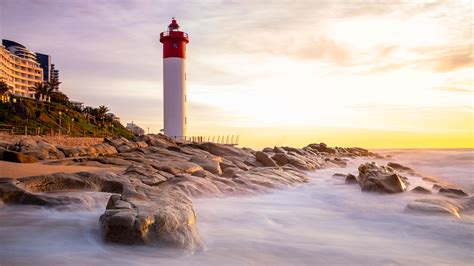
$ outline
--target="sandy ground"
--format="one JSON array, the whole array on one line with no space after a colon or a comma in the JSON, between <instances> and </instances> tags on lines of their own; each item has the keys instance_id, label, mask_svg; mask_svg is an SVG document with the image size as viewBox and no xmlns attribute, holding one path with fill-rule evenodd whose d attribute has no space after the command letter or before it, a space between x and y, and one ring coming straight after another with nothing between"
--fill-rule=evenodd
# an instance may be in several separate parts
<instances>
[{"instance_id":1,"label":"sandy ground","mask_svg":"<svg viewBox=\"0 0 474 266\"><path fill-rule=\"evenodd\" d=\"M83 171L90 172L107 172L122 173L125 168L123 167L106 167L84 166L73 165L69 166L61 165L46 165L41 162L27 164L15 163L4 161L0 161L0 177L18 178L22 177L39 175L48 174L59 172L72 173Z\"/></svg>"}]
</instances>

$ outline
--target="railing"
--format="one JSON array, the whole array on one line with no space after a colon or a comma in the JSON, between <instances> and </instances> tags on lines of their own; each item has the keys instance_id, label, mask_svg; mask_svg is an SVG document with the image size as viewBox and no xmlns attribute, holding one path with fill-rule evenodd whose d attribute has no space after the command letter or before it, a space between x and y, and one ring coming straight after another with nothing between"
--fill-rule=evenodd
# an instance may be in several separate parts
<instances>
[{"instance_id":1,"label":"railing","mask_svg":"<svg viewBox=\"0 0 474 266\"><path fill-rule=\"evenodd\" d=\"M185 142L196 143L200 143L209 142L213 143L229 145L233 146L237 146L239 142L239 135L223 135L221 136L171 136L172 139Z\"/></svg>"}]
</instances>

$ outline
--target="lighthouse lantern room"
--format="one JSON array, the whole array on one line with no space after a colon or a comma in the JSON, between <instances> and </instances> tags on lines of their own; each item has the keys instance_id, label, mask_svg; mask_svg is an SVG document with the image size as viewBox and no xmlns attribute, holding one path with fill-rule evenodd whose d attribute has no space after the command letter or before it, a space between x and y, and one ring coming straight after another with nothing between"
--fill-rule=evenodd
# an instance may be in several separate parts
<instances>
[{"instance_id":1,"label":"lighthouse lantern room","mask_svg":"<svg viewBox=\"0 0 474 266\"><path fill-rule=\"evenodd\" d=\"M172 18L172 22L168 27L168 31L160 33L160 41L163 45L163 75L164 119L164 133L166 136L180 140L184 140L186 135L186 46L189 41L188 34L179 30L179 26L175 18Z\"/></svg>"}]
</instances>

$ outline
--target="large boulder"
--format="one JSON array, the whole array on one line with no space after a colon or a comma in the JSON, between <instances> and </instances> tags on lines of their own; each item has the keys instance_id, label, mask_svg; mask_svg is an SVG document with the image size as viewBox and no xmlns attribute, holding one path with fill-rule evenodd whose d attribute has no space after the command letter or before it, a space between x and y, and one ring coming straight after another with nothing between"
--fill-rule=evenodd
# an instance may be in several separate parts
<instances>
[{"instance_id":1,"label":"large boulder","mask_svg":"<svg viewBox=\"0 0 474 266\"><path fill-rule=\"evenodd\" d=\"M256 155L256 159L260 162L266 167L278 167L278 164L266 153L261 151L257 151L255 157ZM269 149L271 150L270 147Z\"/></svg>"},{"instance_id":2,"label":"large boulder","mask_svg":"<svg viewBox=\"0 0 474 266\"><path fill-rule=\"evenodd\" d=\"M3 153L3 159L6 161L14 162L19 163L33 163L38 162L38 161L37 157L29 155L24 154L24 153L7 150L6 149Z\"/></svg>"},{"instance_id":3,"label":"large boulder","mask_svg":"<svg viewBox=\"0 0 474 266\"><path fill-rule=\"evenodd\" d=\"M192 253L204 249L204 244L196 228L196 216L190 199L180 191L172 189L163 189L146 200L123 196L111 196L105 212L100 218L103 233L106 241L127 244L153 244L157 243L162 246L176 247L186 249Z\"/></svg>"},{"instance_id":4,"label":"large boulder","mask_svg":"<svg viewBox=\"0 0 474 266\"><path fill-rule=\"evenodd\" d=\"M61 146L57 148L66 156L64 157L76 157L88 155L85 149L81 147L61 147Z\"/></svg>"},{"instance_id":5,"label":"large boulder","mask_svg":"<svg viewBox=\"0 0 474 266\"><path fill-rule=\"evenodd\" d=\"M176 247L190 251L191 253L203 249L204 245L196 227L196 216L190 199L181 191L169 186L160 187L150 186L136 181L135 176L128 173L122 176L104 173L88 173L69 174L61 173L49 175L27 177L16 180L8 178L0 178L0 200L5 203L12 204L27 204L45 206L56 206L74 203L74 199L66 196L59 196L40 194L35 192L47 192L82 189L114 193L111 197L104 213L100 218L103 234L106 241L125 244L143 244Z\"/></svg>"},{"instance_id":6,"label":"large boulder","mask_svg":"<svg viewBox=\"0 0 474 266\"><path fill-rule=\"evenodd\" d=\"M362 191L375 191L389 193L397 193L406 191L407 185L406 178L399 175L392 168L384 166L379 166L377 163L373 162L371 163L364 163L358 167L359 172L358 181Z\"/></svg>"}]
</instances>

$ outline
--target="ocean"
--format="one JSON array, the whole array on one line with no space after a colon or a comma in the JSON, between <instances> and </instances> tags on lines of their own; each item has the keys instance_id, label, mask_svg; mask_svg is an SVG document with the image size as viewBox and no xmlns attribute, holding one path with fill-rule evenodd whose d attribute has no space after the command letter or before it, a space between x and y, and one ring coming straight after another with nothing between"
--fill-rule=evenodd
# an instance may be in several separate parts
<instances>
[{"instance_id":1,"label":"ocean","mask_svg":"<svg viewBox=\"0 0 474 266\"><path fill-rule=\"evenodd\" d=\"M0 265L219 265L474 265L474 212L461 213L460 219L451 215L419 213L405 210L406 205L415 199L440 196L407 192L391 195L362 192L357 184L346 184L343 179L331 177L335 173L356 173L362 159L353 159L347 168L331 168L309 173L311 179L309 183L283 190L276 190L271 193L252 197L204 198L194 200L198 227L207 247L206 251L191 255L172 249L104 244L101 237L98 218L104 211L108 196L104 193L78 192L76 197L82 197L87 203L74 209L54 210L31 206L0 206ZM392 161L411 167L424 176L440 179L459 186L469 193L474 193L474 149L454 150L381 150L376 152L393 155L392 159L376 160L380 165ZM432 183L417 177L410 177L411 188L418 185L431 189Z\"/></svg>"}]
</instances>

